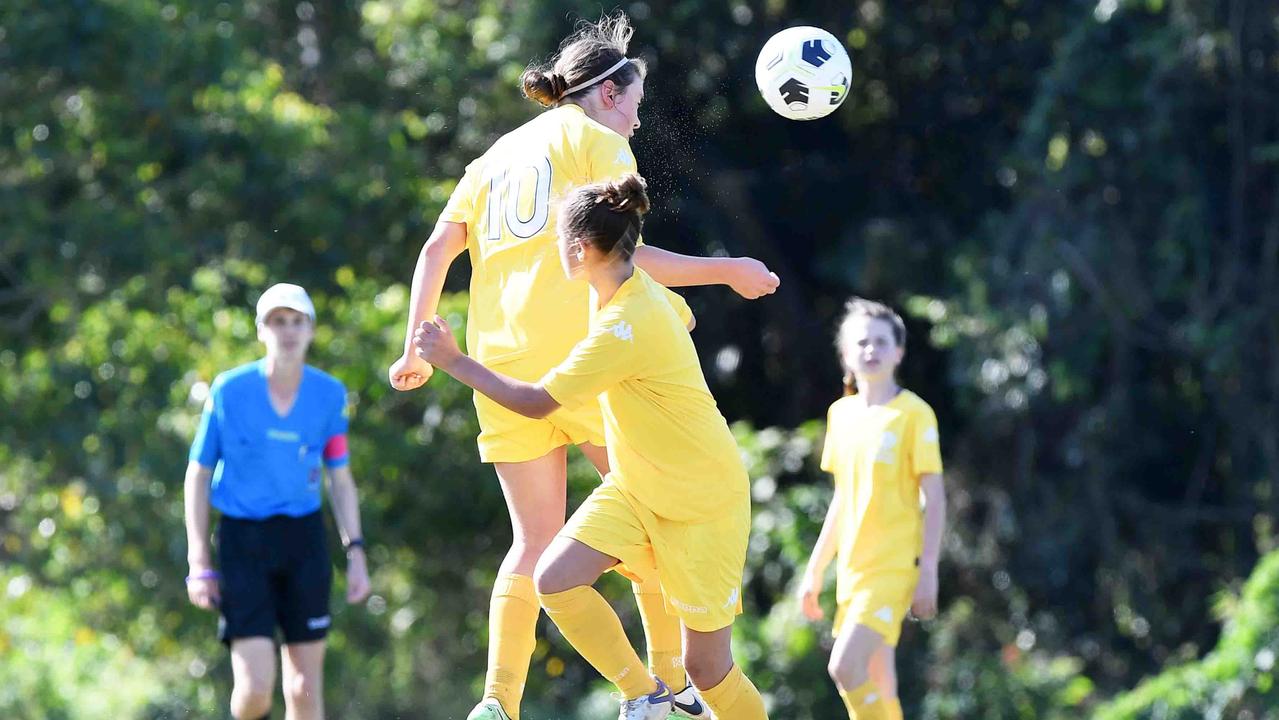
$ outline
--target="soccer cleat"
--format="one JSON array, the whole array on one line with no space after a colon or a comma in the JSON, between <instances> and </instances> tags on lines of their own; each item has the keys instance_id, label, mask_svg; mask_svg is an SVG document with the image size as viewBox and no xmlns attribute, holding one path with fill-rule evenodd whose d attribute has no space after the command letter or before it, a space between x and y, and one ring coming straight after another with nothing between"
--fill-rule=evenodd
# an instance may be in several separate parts
<instances>
[{"instance_id":1,"label":"soccer cleat","mask_svg":"<svg viewBox=\"0 0 1279 720\"><path fill-rule=\"evenodd\" d=\"M695 720L712 720L712 714L695 687L689 682L684 690L672 694L672 703L675 717L688 718Z\"/></svg>"},{"instance_id":2,"label":"soccer cleat","mask_svg":"<svg viewBox=\"0 0 1279 720\"><path fill-rule=\"evenodd\" d=\"M510 716L505 712L500 703L496 698L487 698L475 707L467 717L467 720L511 720Z\"/></svg>"},{"instance_id":3,"label":"soccer cleat","mask_svg":"<svg viewBox=\"0 0 1279 720\"><path fill-rule=\"evenodd\" d=\"M666 720L673 710L672 695L669 688L658 678L657 688L654 692L632 700L621 700L618 720Z\"/></svg>"}]
</instances>

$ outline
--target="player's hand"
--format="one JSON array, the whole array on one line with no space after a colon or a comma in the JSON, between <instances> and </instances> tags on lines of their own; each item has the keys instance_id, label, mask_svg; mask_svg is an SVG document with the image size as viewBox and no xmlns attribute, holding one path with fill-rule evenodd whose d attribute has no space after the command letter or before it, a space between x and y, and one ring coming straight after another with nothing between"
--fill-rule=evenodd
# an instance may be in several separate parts
<instances>
[{"instance_id":1,"label":"player's hand","mask_svg":"<svg viewBox=\"0 0 1279 720\"><path fill-rule=\"evenodd\" d=\"M461 355L451 328L443 318L437 315L432 322L423 321L414 332L413 343L417 357L434 366L446 368Z\"/></svg>"},{"instance_id":2,"label":"player's hand","mask_svg":"<svg viewBox=\"0 0 1279 720\"><path fill-rule=\"evenodd\" d=\"M388 371L388 375L391 386L398 391L410 391L422 386L428 381L432 374L434 369L431 365L417 356L415 352L408 351L392 364Z\"/></svg>"},{"instance_id":3,"label":"player's hand","mask_svg":"<svg viewBox=\"0 0 1279 720\"><path fill-rule=\"evenodd\" d=\"M347 565L346 578L347 584L346 599L349 604L358 604L368 597L371 587L367 567L367 558L362 548L352 548L347 555Z\"/></svg>"},{"instance_id":4,"label":"player's hand","mask_svg":"<svg viewBox=\"0 0 1279 720\"><path fill-rule=\"evenodd\" d=\"M921 571L912 599L911 612L916 618L922 620L930 619L936 616L937 612L939 583L936 569L930 570L924 567Z\"/></svg>"},{"instance_id":5,"label":"player's hand","mask_svg":"<svg viewBox=\"0 0 1279 720\"><path fill-rule=\"evenodd\" d=\"M197 568L193 567L190 574L192 578L187 584L188 597L195 606L205 610L216 610L220 604L220 587L217 577L196 578L200 575L212 572L212 568Z\"/></svg>"},{"instance_id":6,"label":"player's hand","mask_svg":"<svg viewBox=\"0 0 1279 720\"><path fill-rule=\"evenodd\" d=\"M800 602L803 613L809 620L816 621L821 620L824 616L824 612L819 602L820 584L819 580L805 573L796 594Z\"/></svg>"},{"instance_id":7,"label":"player's hand","mask_svg":"<svg viewBox=\"0 0 1279 720\"><path fill-rule=\"evenodd\" d=\"M727 284L737 293L745 299L755 299L775 292L780 283L778 276L769 270L765 264L755 259L747 257L733 259L732 269L729 275Z\"/></svg>"}]
</instances>

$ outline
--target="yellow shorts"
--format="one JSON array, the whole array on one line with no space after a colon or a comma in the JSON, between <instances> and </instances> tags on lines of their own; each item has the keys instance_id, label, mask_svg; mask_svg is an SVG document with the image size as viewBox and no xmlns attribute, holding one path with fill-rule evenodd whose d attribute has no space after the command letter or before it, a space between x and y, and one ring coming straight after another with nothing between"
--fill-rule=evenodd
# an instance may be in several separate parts
<instances>
[{"instance_id":1,"label":"yellow shorts","mask_svg":"<svg viewBox=\"0 0 1279 720\"><path fill-rule=\"evenodd\" d=\"M619 560L622 564L613 568L633 581L644 582L655 571L660 582L668 613L678 616L685 626L697 632L711 632L730 626L742 608L740 591L751 522L749 496L743 495L741 502L725 509L724 515L706 522L694 523L675 522L656 516L615 484L611 473L570 518L562 534Z\"/></svg>"},{"instance_id":2,"label":"yellow shorts","mask_svg":"<svg viewBox=\"0 0 1279 720\"><path fill-rule=\"evenodd\" d=\"M543 456L555 449L566 445L588 443L604 447L605 443L601 410L596 399L571 408L561 408L542 419L529 418L506 408L477 392L473 397L481 430L477 440L481 461L487 463L505 462L509 463L529 461Z\"/></svg>"},{"instance_id":3,"label":"yellow shorts","mask_svg":"<svg viewBox=\"0 0 1279 720\"><path fill-rule=\"evenodd\" d=\"M887 645L895 647L899 639L903 622L909 609L918 580L918 568L878 571L857 576L851 582L847 600L840 602L834 619L833 634L837 636L846 622L863 625L882 635Z\"/></svg>"}]
</instances>

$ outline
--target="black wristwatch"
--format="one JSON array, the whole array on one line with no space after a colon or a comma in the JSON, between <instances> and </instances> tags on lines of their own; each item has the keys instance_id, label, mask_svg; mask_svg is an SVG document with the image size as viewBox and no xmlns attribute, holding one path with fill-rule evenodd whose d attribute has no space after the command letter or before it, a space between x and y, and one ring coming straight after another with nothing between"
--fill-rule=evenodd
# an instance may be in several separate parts
<instances>
[{"instance_id":1,"label":"black wristwatch","mask_svg":"<svg viewBox=\"0 0 1279 720\"><path fill-rule=\"evenodd\" d=\"M354 538L347 541L344 545L344 551L348 553L353 549L358 548L364 549L364 540L361 538Z\"/></svg>"}]
</instances>

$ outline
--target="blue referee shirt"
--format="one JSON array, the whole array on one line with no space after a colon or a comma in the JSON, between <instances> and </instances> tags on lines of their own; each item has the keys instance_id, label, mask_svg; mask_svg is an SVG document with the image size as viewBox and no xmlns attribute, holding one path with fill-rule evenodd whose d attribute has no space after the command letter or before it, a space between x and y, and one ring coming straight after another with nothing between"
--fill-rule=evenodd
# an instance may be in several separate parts
<instances>
[{"instance_id":1,"label":"blue referee shirt","mask_svg":"<svg viewBox=\"0 0 1279 720\"><path fill-rule=\"evenodd\" d=\"M317 511L321 507L322 464L330 468L344 467L349 461L346 445L348 419L345 388L339 380L309 365L305 366L295 402L288 414L280 417L270 403L264 359L221 373L213 382L188 459L213 469L210 503L226 516L255 520L281 514L298 517Z\"/></svg>"}]
</instances>

